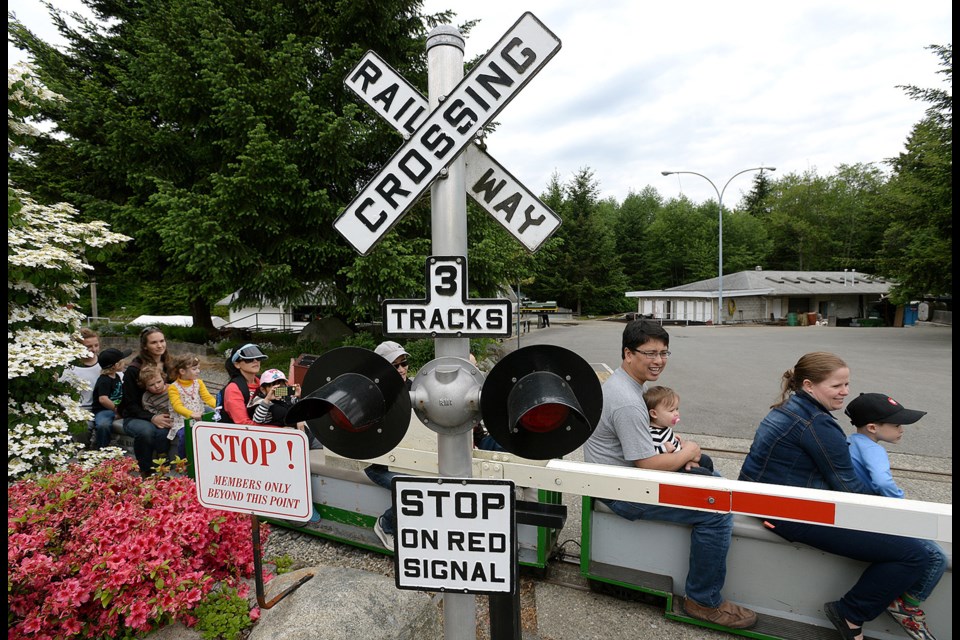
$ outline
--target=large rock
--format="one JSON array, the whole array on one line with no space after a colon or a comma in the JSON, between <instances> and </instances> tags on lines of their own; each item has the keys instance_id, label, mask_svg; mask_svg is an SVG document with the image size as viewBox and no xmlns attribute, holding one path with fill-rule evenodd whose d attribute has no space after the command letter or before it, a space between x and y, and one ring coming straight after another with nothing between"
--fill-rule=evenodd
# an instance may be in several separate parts
<instances>
[{"instance_id":1,"label":"large rock","mask_svg":"<svg viewBox=\"0 0 960 640\"><path fill-rule=\"evenodd\" d=\"M358 640L443 640L442 612L435 599L423 592L397 589L393 579L377 574L353 569L334 567L311 567L279 576L267 584L266 601L270 600L307 572L315 576L286 596L271 608L262 610L260 619L253 629L248 640Z\"/></svg>"},{"instance_id":2,"label":"large rock","mask_svg":"<svg viewBox=\"0 0 960 640\"><path fill-rule=\"evenodd\" d=\"M297 342L304 342L306 341L318 343L327 346L344 338L353 335L353 332L347 325L337 318L333 317L327 317L311 321L301 332L298 337Z\"/></svg>"}]
</instances>

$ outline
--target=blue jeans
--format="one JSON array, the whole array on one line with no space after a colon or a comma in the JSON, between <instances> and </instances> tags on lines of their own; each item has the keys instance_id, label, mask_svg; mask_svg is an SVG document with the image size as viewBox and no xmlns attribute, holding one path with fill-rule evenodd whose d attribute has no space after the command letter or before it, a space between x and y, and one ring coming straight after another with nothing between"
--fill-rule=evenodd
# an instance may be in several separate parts
<instances>
[{"instance_id":1,"label":"blue jeans","mask_svg":"<svg viewBox=\"0 0 960 640\"><path fill-rule=\"evenodd\" d=\"M926 570L918 581L905 591L908 595L922 602L930 596L933 590L939 582L947 567L948 559L942 548L935 542L929 540L919 539L920 544L928 551L928 564Z\"/></svg>"},{"instance_id":2,"label":"blue jeans","mask_svg":"<svg viewBox=\"0 0 960 640\"><path fill-rule=\"evenodd\" d=\"M699 467L694 467L689 470L681 469L678 472L685 473L689 473L699 475L713 476L718 477L720 472L715 472L713 460L706 454L701 454L700 460L698 462Z\"/></svg>"},{"instance_id":3,"label":"blue jeans","mask_svg":"<svg viewBox=\"0 0 960 640\"><path fill-rule=\"evenodd\" d=\"M926 586L931 590L934 585L923 585L934 572L931 568L932 558L927 545L921 540L899 536L794 522L769 520L774 526L773 531L787 540L799 542L830 553L869 563L857 582L841 598L837 608L843 617L855 624L873 620L885 611L887 606L904 593L919 585ZM831 589L835 585L823 585Z\"/></svg>"},{"instance_id":4,"label":"blue jeans","mask_svg":"<svg viewBox=\"0 0 960 640\"><path fill-rule=\"evenodd\" d=\"M142 476L147 477L153 473L153 458L158 455L167 455L171 442L167 437L168 430L159 428L151 422L143 419L130 417L124 419L123 426L124 432L134 439L134 451Z\"/></svg>"},{"instance_id":5,"label":"blue jeans","mask_svg":"<svg viewBox=\"0 0 960 640\"><path fill-rule=\"evenodd\" d=\"M97 412L94 417L95 441L96 448L99 449L109 446L112 438L112 425L116 415L113 410L104 409Z\"/></svg>"},{"instance_id":6,"label":"blue jeans","mask_svg":"<svg viewBox=\"0 0 960 640\"><path fill-rule=\"evenodd\" d=\"M730 545L733 526L732 514L726 513L715 513L614 500L600 500L616 514L628 520L652 520L692 525L688 574L685 587L685 595L702 606L713 608L719 606L723 601L721 593L726 577L726 557Z\"/></svg>"},{"instance_id":7,"label":"blue jeans","mask_svg":"<svg viewBox=\"0 0 960 640\"><path fill-rule=\"evenodd\" d=\"M506 451L491 435L487 434L482 437L477 446L477 449L491 451L496 451L501 452Z\"/></svg>"},{"instance_id":8,"label":"blue jeans","mask_svg":"<svg viewBox=\"0 0 960 640\"><path fill-rule=\"evenodd\" d=\"M186 452L185 433L187 429L183 428L176 434L175 438L177 445L177 455L181 458L186 459Z\"/></svg>"},{"instance_id":9,"label":"blue jeans","mask_svg":"<svg viewBox=\"0 0 960 640\"><path fill-rule=\"evenodd\" d=\"M376 484L389 490L392 489L391 480L396 477L404 477L408 475L390 471L386 465L372 464L364 470L369 479ZM381 526L385 533L392 535L396 535L397 524L396 513L392 504L380 517Z\"/></svg>"}]
</instances>

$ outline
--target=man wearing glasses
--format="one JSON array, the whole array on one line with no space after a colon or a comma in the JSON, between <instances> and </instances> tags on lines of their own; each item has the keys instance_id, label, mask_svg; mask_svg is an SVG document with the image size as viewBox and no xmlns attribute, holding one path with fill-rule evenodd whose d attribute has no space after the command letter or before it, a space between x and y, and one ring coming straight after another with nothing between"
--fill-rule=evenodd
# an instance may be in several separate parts
<instances>
[{"instance_id":1,"label":"man wearing glasses","mask_svg":"<svg viewBox=\"0 0 960 640\"><path fill-rule=\"evenodd\" d=\"M600 420L593 434L583 446L584 461L591 463L672 471L696 464L700 457L700 448L694 441L684 440L682 450L659 454L654 446L649 427L649 413L642 397L648 383L657 381L665 368L670 354L668 333L661 325L647 320L635 320L628 323L623 331L621 351L622 364L603 385L603 406ZM706 512L617 500L600 499L616 514L629 520L660 520L692 526L690 556L683 607L688 616L731 628L744 629L756 625L757 613L721 598L726 572L726 557L730 544L733 523L731 514Z\"/></svg>"}]
</instances>

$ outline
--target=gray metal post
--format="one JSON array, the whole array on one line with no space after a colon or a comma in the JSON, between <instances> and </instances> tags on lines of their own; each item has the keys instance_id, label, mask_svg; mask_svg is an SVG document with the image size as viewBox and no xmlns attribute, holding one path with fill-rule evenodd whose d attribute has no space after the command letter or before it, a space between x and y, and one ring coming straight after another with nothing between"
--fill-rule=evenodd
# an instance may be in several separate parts
<instances>
[{"instance_id":1,"label":"gray metal post","mask_svg":"<svg viewBox=\"0 0 960 640\"><path fill-rule=\"evenodd\" d=\"M776 167L756 167L739 171L729 178L722 189L718 189L715 183L709 178L701 173L690 171L662 171L661 174L665 176L677 174L689 174L698 176L706 180L714 189L718 197L718 224L719 228L718 239L719 250L718 251L718 293L717 316L717 325L723 325L723 251L723 206L722 202L725 191L734 178L744 173L752 171L775 171Z\"/></svg>"},{"instance_id":2,"label":"gray metal post","mask_svg":"<svg viewBox=\"0 0 960 640\"><path fill-rule=\"evenodd\" d=\"M450 164L431 188L431 208L432 254L439 256L467 256L467 232L465 170L463 154ZM465 41L457 29L449 25L441 25L432 30L426 40L428 72L428 98L431 111L437 108L464 76L463 62ZM460 594L444 593L444 640L476 640L476 597L472 594ZM472 477L472 434L468 432L455 435L438 434L438 463L440 477ZM469 338L435 338L435 357L451 356L467 359L469 352Z\"/></svg>"},{"instance_id":3,"label":"gray metal post","mask_svg":"<svg viewBox=\"0 0 960 640\"><path fill-rule=\"evenodd\" d=\"M97 319L98 315L97 287L97 282L95 277L92 278L90 283L91 297L91 316Z\"/></svg>"}]
</instances>

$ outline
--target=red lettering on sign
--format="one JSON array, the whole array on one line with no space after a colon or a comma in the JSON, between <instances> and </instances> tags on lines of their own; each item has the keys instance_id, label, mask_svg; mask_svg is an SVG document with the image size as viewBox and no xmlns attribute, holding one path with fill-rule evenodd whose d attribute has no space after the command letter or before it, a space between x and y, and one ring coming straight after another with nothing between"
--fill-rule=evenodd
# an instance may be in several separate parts
<instances>
[{"instance_id":1,"label":"red lettering on sign","mask_svg":"<svg viewBox=\"0 0 960 640\"><path fill-rule=\"evenodd\" d=\"M210 439L212 449L211 460L216 462L223 461L234 463L240 459L248 464L253 465L269 466L268 456L276 451L276 444L273 440L265 438L257 438L227 434L221 434L213 433Z\"/></svg>"}]
</instances>

